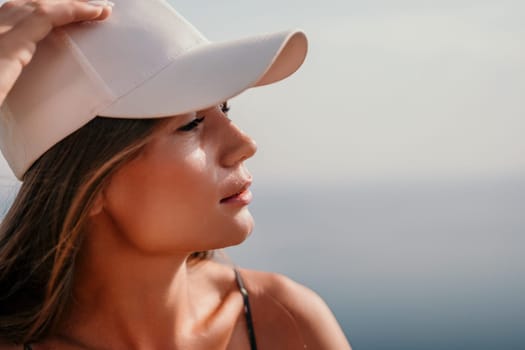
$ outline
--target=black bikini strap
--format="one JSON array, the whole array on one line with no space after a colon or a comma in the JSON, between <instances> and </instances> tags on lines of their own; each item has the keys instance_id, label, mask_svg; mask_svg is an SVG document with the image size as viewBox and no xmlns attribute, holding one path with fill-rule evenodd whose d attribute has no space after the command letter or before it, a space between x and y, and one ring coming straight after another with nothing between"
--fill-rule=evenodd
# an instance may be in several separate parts
<instances>
[{"instance_id":1,"label":"black bikini strap","mask_svg":"<svg viewBox=\"0 0 525 350\"><path fill-rule=\"evenodd\" d=\"M248 292L244 285L243 280L240 273L237 268L234 268L237 284L240 290L240 292L243 298L245 315L251 350L257 350L257 348L254 328L253 327L253 323L251 309L249 301L249 297ZM31 344L24 344L23 349L26 350L32 350Z\"/></svg>"},{"instance_id":2,"label":"black bikini strap","mask_svg":"<svg viewBox=\"0 0 525 350\"><path fill-rule=\"evenodd\" d=\"M249 297L248 292L244 285L241 275L237 268L233 268L236 276L237 284L240 290L240 292L243 298L245 316L247 325L247 329L249 337L250 342L251 350L257 350L257 348L255 336L255 332L253 327L253 323L251 309L249 301Z\"/></svg>"}]
</instances>

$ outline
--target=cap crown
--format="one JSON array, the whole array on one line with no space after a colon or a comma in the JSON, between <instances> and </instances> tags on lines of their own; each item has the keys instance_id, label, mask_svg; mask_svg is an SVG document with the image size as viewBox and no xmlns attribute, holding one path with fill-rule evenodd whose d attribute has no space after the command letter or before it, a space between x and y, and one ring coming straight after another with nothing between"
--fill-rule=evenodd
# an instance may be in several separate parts
<instances>
[{"instance_id":1,"label":"cap crown","mask_svg":"<svg viewBox=\"0 0 525 350\"><path fill-rule=\"evenodd\" d=\"M116 5L111 16L104 21L74 23L54 30L40 42L33 58L24 70L0 108L0 148L15 175L20 179L33 162L54 145L99 115L116 118L157 118L192 112L218 104L241 93L248 88L272 83L288 77L300 67L307 55L307 38L301 30L287 30L234 40L211 43L164 0L114 0Z\"/></svg>"},{"instance_id":2,"label":"cap crown","mask_svg":"<svg viewBox=\"0 0 525 350\"><path fill-rule=\"evenodd\" d=\"M16 176L20 179L29 166L49 148L88 122L101 111L156 74L178 56L196 46L208 42L204 36L180 15L165 0L117 0L118 11L114 11L109 20L78 23L57 28L39 43L35 54L20 76L0 108L0 149Z\"/></svg>"}]
</instances>

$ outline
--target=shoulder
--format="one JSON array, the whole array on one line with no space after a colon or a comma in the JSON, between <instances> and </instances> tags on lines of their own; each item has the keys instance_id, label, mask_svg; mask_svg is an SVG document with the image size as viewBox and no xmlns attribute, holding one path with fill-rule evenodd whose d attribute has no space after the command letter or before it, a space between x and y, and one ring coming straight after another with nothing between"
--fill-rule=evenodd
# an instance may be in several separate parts
<instances>
[{"instance_id":1,"label":"shoulder","mask_svg":"<svg viewBox=\"0 0 525 350\"><path fill-rule=\"evenodd\" d=\"M293 320L304 343L310 349L350 349L348 342L334 315L322 298L315 292L309 288L296 282L288 277L281 274L245 269L240 270L252 302L258 304L258 310L280 310Z\"/></svg>"}]
</instances>

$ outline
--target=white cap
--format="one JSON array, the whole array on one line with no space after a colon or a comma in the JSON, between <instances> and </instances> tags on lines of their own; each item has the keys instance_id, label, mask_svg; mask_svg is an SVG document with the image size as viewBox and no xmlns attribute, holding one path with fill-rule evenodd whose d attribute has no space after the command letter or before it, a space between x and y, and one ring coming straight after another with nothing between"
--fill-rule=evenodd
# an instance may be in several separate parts
<instances>
[{"instance_id":1,"label":"white cap","mask_svg":"<svg viewBox=\"0 0 525 350\"><path fill-rule=\"evenodd\" d=\"M223 42L210 42L164 0L111 0L116 3L111 15L107 20L76 23L54 29L52 33L39 43L35 54L22 73L0 108L0 149L17 178L22 179L24 173L38 158L59 141L80 128L98 115L117 118L155 118L192 112L218 104L251 87L273 83L287 77L299 68L306 56L307 40L301 31L286 31Z\"/></svg>"}]
</instances>

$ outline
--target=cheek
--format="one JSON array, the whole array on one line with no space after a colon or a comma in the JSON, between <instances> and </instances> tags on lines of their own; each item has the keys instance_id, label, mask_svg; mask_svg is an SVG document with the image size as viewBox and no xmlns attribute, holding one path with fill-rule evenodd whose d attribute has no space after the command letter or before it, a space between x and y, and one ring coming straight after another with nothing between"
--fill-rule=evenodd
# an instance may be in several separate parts
<instances>
[{"instance_id":1,"label":"cheek","mask_svg":"<svg viewBox=\"0 0 525 350\"><path fill-rule=\"evenodd\" d=\"M146 161L138 161L127 165L115 174L106 192L107 210L112 217L121 234L135 246L148 250L156 251L160 249L189 249L200 241L207 230L212 224L213 217L210 213L217 209L219 197L214 174L207 166L206 159L202 153L196 152L181 159L150 159Z\"/></svg>"}]
</instances>

